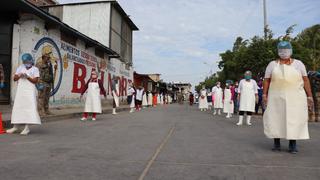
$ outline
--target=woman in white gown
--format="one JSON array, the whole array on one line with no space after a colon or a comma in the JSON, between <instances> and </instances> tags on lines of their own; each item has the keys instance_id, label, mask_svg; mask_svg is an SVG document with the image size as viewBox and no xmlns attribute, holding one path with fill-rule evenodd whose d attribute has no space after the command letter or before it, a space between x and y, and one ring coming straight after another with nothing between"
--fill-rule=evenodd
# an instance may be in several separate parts
<instances>
[{"instance_id":1,"label":"woman in white gown","mask_svg":"<svg viewBox=\"0 0 320 180\"><path fill-rule=\"evenodd\" d=\"M231 118L234 111L233 95L231 90L232 86L232 85L227 83L224 91L223 105L223 109L224 113L228 114L227 115L226 118Z\"/></svg>"},{"instance_id":2,"label":"woman in white gown","mask_svg":"<svg viewBox=\"0 0 320 180\"><path fill-rule=\"evenodd\" d=\"M207 111L208 107L207 94L207 89L206 91L205 87L204 85L200 91L199 105L199 109L202 111Z\"/></svg>"},{"instance_id":3,"label":"woman in white gown","mask_svg":"<svg viewBox=\"0 0 320 180\"><path fill-rule=\"evenodd\" d=\"M19 125L24 125L24 128L20 135L28 135L30 132L29 125L32 124L40 125L41 122L37 108L37 101L36 96L37 92L35 84L38 82L40 76L38 67L33 66L34 62L32 55L28 53L26 53L21 56L23 64L19 66L14 75L14 81L18 83L13 107L12 112L11 120L11 124L13 124L13 128L6 131L10 134L19 130Z\"/></svg>"},{"instance_id":4,"label":"woman in white gown","mask_svg":"<svg viewBox=\"0 0 320 180\"><path fill-rule=\"evenodd\" d=\"M307 76L307 72L304 64L300 60L292 59L292 47L289 41L281 41L278 45L278 54L280 58L278 60L270 62L266 70L265 76L263 97L264 103L267 107L263 117L265 135L269 138L274 139L274 144L273 151L281 151L280 138L289 140L289 153L298 153L296 142L296 140L302 140L309 139L308 122L308 107L311 112L313 109L313 98L309 80Z\"/></svg>"}]
</instances>

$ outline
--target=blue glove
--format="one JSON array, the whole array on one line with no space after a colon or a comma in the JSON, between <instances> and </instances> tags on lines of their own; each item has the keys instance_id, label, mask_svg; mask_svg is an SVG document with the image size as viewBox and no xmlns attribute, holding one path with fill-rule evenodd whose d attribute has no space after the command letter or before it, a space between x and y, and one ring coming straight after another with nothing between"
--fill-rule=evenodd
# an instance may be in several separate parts
<instances>
[{"instance_id":1,"label":"blue glove","mask_svg":"<svg viewBox=\"0 0 320 180\"><path fill-rule=\"evenodd\" d=\"M0 89L1 89L5 88L5 84L4 83L0 83Z\"/></svg>"}]
</instances>

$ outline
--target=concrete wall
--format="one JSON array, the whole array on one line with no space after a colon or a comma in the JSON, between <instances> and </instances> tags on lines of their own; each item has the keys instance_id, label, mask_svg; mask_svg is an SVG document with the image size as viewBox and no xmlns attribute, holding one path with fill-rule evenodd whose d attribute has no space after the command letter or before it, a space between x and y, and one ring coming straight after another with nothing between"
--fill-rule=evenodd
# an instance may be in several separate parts
<instances>
[{"instance_id":1,"label":"concrete wall","mask_svg":"<svg viewBox=\"0 0 320 180\"><path fill-rule=\"evenodd\" d=\"M45 30L44 22L36 17L29 15L31 16L24 16L24 19L20 19L19 24L14 24L12 54L12 68L13 73L21 63L20 58L23 53L32 53L36 62L41 60L42 53L42 49L47 46L51 47L52 49L53 56L51 60L53 64L57 62L58 68L55 74L55 80L54 87L50 101L51 106L65 107L72 106L80 106L84 103L79 101L81 89L89 78L92 68L100 69L101 71L100 76L108 93L108 99L112 100L110 85L112 76L116 75L121 77L120 84L119 82L122 100L125 100L127 89L128 80L133 80L133 69L127 70L124 64L118 59L108 59L106 54L104 59L95 56L95 48L86 48L85 43L78 39L75 47L60 39L60 30L56 29ZM11 91L12 93L11 101L13 102L17 83L12 83Z\"/></svg>"},{"instance_id":2,"label":"concrete wall","mask_svg":"<svg viewBox=\"0 0 320 180\"><path fill-rule=\"evenodd\" d=\"M62 18L61 20L65 23L76 29L86 35L98 41L109 48L110 26L111 3L94 3L94 4L78 5L73 5L69 6L67 5L63 6Z\"/></svg>"}]
</instances>

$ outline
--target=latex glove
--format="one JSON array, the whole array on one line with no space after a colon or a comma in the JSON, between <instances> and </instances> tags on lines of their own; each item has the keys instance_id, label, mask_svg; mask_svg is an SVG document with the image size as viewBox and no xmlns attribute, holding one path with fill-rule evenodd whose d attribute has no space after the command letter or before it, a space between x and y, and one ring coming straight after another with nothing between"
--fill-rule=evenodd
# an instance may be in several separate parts
<instances>
[{"instance_id":1,"label":"latex glove","mask_svg":"<svg viewBox=\"0 0 320 180\"><path fill-rule=\"evenodd\" d=\"M263 95L263 103L266 109L267 106L268 100L268 99L267 95Z\"/></svg>"},{"instance_id":2,"label":"latex glove","mask_svg":"<svg viewBox=\"0 0 320 180\"><path fill-rule=\"evenodd\" d=\"M308 97L307 99L308 107L309 111L314 112L314 102L312 97Z\"/></svg>"}]
</instances>

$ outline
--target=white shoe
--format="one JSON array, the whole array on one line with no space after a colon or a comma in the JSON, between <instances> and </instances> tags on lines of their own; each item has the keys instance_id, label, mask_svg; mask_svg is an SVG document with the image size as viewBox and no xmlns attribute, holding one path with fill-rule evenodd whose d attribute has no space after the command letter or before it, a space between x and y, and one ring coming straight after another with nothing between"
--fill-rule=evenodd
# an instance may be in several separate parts
<instances>
[{"instance_id":1,"label":"white shoe","mask_svg":"<svg viewBox=\"0 0 320 180\"><path fill-rule=\"evenodd\" d=\"M217 114L216 110L214 110L213 115L216 115Z\"/></svg>"},{"instance_id":2,"label":"white shoe","mask_svg":"<svg viewBox=\"0 0 320 180\"><path fill-rule=\"evenodd\" d=\"M251 123L251 116L247 116L246 121L247 121L247 125L249 126L253 125Z\"/></svg>"},{"instance_id":3,"label":"white shoe","mask_svg":"<svg viewBox=\"0 0 320 180\"><path fill-rule=\"evenodd\" d=\"M130 113L133 113L134 111L133 107L132 109L131 107Z\"/></svg>"},{"instance_id":4,"label":"white shoe","mask_svg":"<svg viewBox=\"0 0 320 180\"><path fill-rule=\"evenodd\" d=\"M228 114L227 112L227 114L226 118L230 118L231 117L229 112Z\"/></svg>"},{"instance_id":5,"label":"white shoe","mask_svg":"<svg viewBox=\"0 0 320 180\"><path fill-rule=\"evenodd\" d=\"M19 134L24 135L28 135L30 133L30 129L29 129L28 125L25 125L25 126L24 130Z\"/></svg>"},{"instance_id":6,"label":"white shoe","mask_svg":"<svg viewBox=\"0 0 320 180\"><path fill-rule=\"evenodd\" d=\"M218 111L218 115L221 115L221 110L219 109Z\"/></svg>"},{"instance_id":7,"label":"white shoe","mask_svg":"<svg viewBox=\"0 0 320 180\"><path fill-rule=\"evenodd\" d=\"M96 121L96 118L92 118L92 121Z\"/></svg>"},{"instance_id":8,"label":"white shoe","mask_svg":"<svg viewBox=\"0 0 320 180\"><path fill-rule=\"evenodd\" d=\"M87 121L87 118L83 117L79 120L83 121Z\"/></svg>"},{"instance_id":9,"label":"white shoe","mask_svg":"<svg viewBox=\"0 0 320 180\"><path fill-rule=\"evenodd\" d=\"M113 110L112 114L114 115L118 114L116 112L116 109L114 107Z\"/></svg>"},{"instance_id":10,"label":"white shoe","mask_svg":"<svg viewBox=\"0 0 320 180\"><path fill-rule=\"evenodd\" d=\"M7 130L6 133L11 134L15 133L18 129L19 130L17 125L14 125L13 128Z\"/></svg>"},{"instance_id":11,"label":"white shoe","mask_svg":"<svg viewBox=\"0 0 320 180\"><path fill-rule=\"evenodd\" d=\"M243 116L239 116L239 122L235 125L241 126L243 123Z\"/></svg>"}]
</instances>

